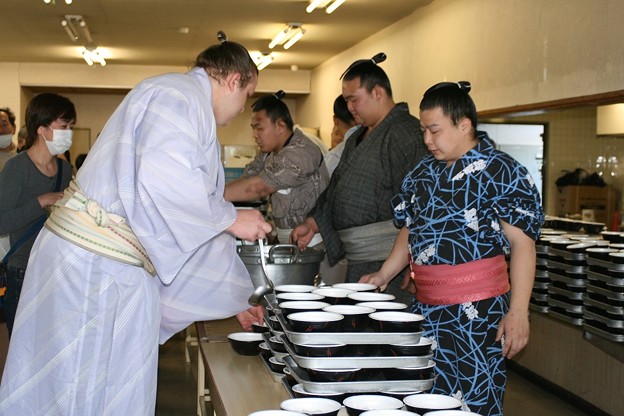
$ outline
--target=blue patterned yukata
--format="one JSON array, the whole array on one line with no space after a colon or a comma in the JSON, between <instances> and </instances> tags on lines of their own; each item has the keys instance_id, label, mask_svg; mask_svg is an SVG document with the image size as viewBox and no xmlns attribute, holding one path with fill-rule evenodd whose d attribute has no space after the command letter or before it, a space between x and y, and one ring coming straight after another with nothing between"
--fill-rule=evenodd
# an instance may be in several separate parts
<instances>
[{"instance_id":1,"label":"blue patterned yukata","mask_svg":"<svg viewBox=\"0 0 624 416\"><path fill-rule=\"evenodd\" d=\"M412 262L417 265L457 265L508 254L510 246L499 221L503 221L522 230L533 239L538 238L543 216L539 194L527 169L505 153L496 150L485 132L477 132L478 144L450 166L432 156L426 157L405 177L401 192L393 198L395 222L409 229L409 247ZM450 395L460 398L471 411L486 415L502 415L502 404L506 380L506 372L501 343L495 341L497 326L509 308L509 292L502 295L476 301L450 305L429 305L415 300L410 311L426 316L423 335L434 338L437 377L432 392Z\"/></svg>"}]
</instances>

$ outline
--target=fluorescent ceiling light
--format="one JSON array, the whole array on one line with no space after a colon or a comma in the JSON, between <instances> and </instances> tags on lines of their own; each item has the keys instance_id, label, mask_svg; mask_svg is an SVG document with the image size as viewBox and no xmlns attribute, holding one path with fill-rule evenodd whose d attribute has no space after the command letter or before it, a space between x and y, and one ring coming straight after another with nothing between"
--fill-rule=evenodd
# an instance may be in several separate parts
<instances>
[{"instance_id":1,"label":"fluorescent ceiling light","mask_svg":"<svg viewBox=\"0 0 624 416\"><path fill-rule=\"evenodd\" d=\"M341 5L346 1L344 0L334 0L334 1L331 5L326 8L326 12L327 14L331 14L334 11Z\"/></svg>"},{"instance_id":2,"label":"fluorescent ceiling light","mask_svg":"<svg viewBox=\"0 0 624 416\"><path fill-rule=\"evenodd\" d=\"M295 43L302 37L305 32L300 23L288 23L272 40L269 44L269 49L273 49L276 45L284 45L284 48L287 49Z\"/></svg>"},{"instance_id":3,"label":"fluorescent ceiling light","mask_svg":"<svg viewBox=\"0 0 624 416\"><path fill-rule=\"evenodd\" d=\"M89 66L93 66L96 62L102 66L105 66L106 64L105 58L103 56L97 48L98 47L88 46L82 49L81 53L85 61Z\"/></svg>"}]
</instances>

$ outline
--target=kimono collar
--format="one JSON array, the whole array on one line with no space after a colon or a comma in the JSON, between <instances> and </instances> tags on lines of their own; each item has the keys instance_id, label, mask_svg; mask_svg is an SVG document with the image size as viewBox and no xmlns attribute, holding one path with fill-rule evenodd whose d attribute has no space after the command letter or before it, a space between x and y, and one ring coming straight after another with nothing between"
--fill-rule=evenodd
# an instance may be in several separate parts
<instances>
[{"instance_id":1,"label":"kimono collar","mask_svg":"<svg viewBox=\"0 0 624 416\"><path fill-rule=\"evenodd\" d=\"M465 169L465 168L479 160L484 160L489 158L492 151L495 150L494 144L485 131L476 131L477 144L462 156L449 167L446 166L446 161L438 161L437 165L440 172L448 169L448 174L453 177Z\"/></svg>"}]
</instances>

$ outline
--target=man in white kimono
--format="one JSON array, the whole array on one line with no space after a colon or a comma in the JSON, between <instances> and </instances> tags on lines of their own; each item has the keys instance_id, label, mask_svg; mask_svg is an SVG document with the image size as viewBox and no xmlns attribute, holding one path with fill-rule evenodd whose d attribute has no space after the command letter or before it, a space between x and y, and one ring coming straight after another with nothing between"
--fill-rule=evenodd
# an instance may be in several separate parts
<instances>
[{"instance_id":1,"label":"man in white kimono","mask_svg":"<svg viewBox=\"0 0 624 416\"><path fill-rule=\"evenodd\" d=\"M223 199L224 175L215 128L224 125L243 110L245 102L255 91L258 72L245 47L225 40L199 54L195 68L185 74L168 74L144 80L130 92L108 121L73 184L68 188L32 249L0 391L0 415L154 415L156 396L158 345L196 320L219 319L237 314L244 326L249 326L260 310L248 308L247 299L254 289L245 267L235 252L236 237L248 240L263 239L270 228L258 211L239 211Z\"/></svg>"}]
</instances>

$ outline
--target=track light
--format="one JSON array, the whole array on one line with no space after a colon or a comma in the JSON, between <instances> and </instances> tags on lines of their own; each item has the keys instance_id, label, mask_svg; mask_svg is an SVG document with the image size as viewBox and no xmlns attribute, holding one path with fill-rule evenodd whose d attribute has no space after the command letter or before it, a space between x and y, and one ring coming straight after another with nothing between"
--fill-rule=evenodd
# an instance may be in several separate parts
<instances>
[{"instance_id":1,"label":"track light","mask_svg":"<svg viewBox=\"0 0 624 416\"><path fill-rule=\"evenodd\" d=\"M87 42L88 43L92 43L93 41L90 31L85 21L81 17L79 24L79 25L82 30L84 35Z\"/></svg>"},{"instance_id":2,"label":"track light","mask_svg":"<svg viewBox=\"0 0 624 416\"><path fill-rule=\"evenodd\" d=\"M95 46L87 46L82 49L81 53L85 61L89 66L93 66L96 62L102 66L106 66L106 61L102 55Z\"/></svg>"},{"instance_id":3,"label":"track light","mask_svg":"<svg viewBox=\"0 0 624 416\"><path fill-rule=\"evenodd\" d=\"M72 41L74 42L78 40L78 35L73 25L70 20L66 19L61 20L61 24Z\"/></svg>"},{"instance_id":4,"label":"track light","mask_svg":"<svg viewBox=\"0 0 624 416\"><path fill-rule=\"evenodd\" d=\"M262 70L270 64L271 64L274 58L272 53L263 52L257 51L250 51L250 55L252 59L256 65L258 70Z\"/></svg>"},{"instance_id":5,"label":"track light","mask_svg":"<svg viewBox=\"0 0 624 416\"><path fill-rule=\"evenodd\" d=\"M276 45L284 45L285 50L289 48L301 38L305 32L300 23L288 23L284 29L283 29L277 34L275 36L269 44L269 49L273 49Z\"/></svg>"},{"instance_id":6,"label":"track light","mask_svg":"<svg viewBox=\"0 0 624 416\"><path fill-rule=\"evenodd\" d=\"M344 0L311 0L309 5L306 8L306 13L310 13L318 8L326 8L326 13L330 14L334 11L341 5L346 1Z\"/></svg>"}]
</instances>

